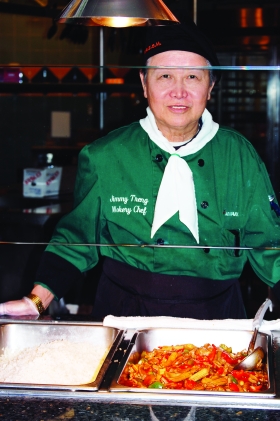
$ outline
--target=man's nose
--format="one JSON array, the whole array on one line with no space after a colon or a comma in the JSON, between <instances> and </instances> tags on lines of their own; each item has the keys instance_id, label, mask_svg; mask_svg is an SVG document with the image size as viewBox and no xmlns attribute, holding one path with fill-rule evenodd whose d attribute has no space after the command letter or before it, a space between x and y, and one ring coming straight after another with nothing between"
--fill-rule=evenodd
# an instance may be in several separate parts
<instances>
[{"instance_id":1,"label":"man's nose","mask_svg":"<svg viewBox=\"0 0 280 421\"><path fill-rule=\"evenodd\" d=\"M175 81L171 91L171 96L173 97L180 98L184 98L188 96L187 88L186 88L185 84L181 81Z\"/></svg>"}]
</instances>

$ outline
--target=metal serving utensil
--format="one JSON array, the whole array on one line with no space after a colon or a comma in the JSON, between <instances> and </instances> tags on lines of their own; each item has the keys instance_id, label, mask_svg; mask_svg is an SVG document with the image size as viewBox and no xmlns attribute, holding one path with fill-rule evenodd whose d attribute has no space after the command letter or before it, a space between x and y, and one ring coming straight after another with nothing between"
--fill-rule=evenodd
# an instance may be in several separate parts
<instances>
[{"instance_id":1,"label":"metal serving utensil","mask_svg":"<svg viewBox=\"0 0 280 421\"><path fill-rule=\"evenodd\" d=\"M253 326L254 332L248 347L248 356L244 358L241 362L234 366L234 370L251 370L255 369L264 357L265 353L262 347L257 347L255 350L255 344L257 336L265 314L269 306L271 312L272 310L272 302L270 299L266 299L264 303L260 307L257 312L253 321Z\"/></svg>"}]
</instances>

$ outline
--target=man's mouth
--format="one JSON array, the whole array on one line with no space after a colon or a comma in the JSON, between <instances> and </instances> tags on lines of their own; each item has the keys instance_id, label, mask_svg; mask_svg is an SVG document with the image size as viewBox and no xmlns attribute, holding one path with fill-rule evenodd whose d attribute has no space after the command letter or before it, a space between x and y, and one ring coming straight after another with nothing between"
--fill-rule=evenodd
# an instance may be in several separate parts
<instances>
[{"instance_id":1,"label":"man's mouth","mask_svg":"<svg viewBox=\"0 0 280 421\"><path fill-rule=\"evenodd\" d=\"M184 110L188 108L187 106L183 105L171 105L170 108L176 110Z\"/></svg>"}]
</instances>

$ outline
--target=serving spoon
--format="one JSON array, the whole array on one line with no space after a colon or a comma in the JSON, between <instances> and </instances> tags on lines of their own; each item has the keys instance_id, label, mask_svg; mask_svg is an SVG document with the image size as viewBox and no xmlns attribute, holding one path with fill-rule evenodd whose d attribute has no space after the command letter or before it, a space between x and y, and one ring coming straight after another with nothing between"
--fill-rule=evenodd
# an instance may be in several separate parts
<instances>
[{"instance_id":1,"label":"serving spoon","mask_svg":"<svg viewBox=\"0 0 280 421\"><path fill-rule=\"evenodd\" d=\"M257 336L265 314L269 306L271 312L272 310L272 302L270 299L266 299L264 303L260 307L257 312L253 321L253 326L254 332L248 347L248 356L244 358L241 362L234 366L234 370L252 370L256 368L260 363L264 357L265 353L262 347L255 348L255 344Z\"/></svg>"}]
</instances>

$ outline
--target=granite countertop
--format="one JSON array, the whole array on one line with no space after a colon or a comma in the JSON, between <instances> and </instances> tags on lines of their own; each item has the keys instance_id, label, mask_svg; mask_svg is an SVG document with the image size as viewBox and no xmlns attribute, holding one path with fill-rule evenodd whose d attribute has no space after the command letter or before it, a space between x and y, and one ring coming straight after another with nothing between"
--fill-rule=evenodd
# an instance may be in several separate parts
<instances>
[{"instance_id":1,"label":"granite countertop","mask_svg":"<svg viewBox=\"0 0 280 421\"><path fill-rule=\"evenodd\" d=\"M7 398L0 398L0 421L17 421L21 420L34 421L66 420L71 421L170 421L251 421L259 420L266 421L280 421L280 412L276 410L246 409L232 408L176 406L144 405L94 403L89 400L68 399L64 400L58 399L43 399L24 397L17 398L13 397Z\"/></svg>"}]
</instances>

